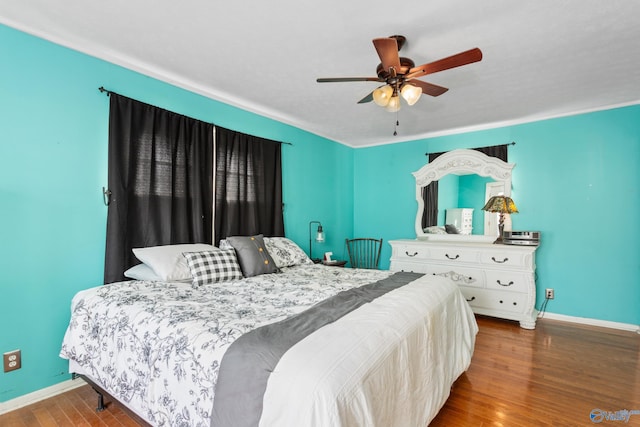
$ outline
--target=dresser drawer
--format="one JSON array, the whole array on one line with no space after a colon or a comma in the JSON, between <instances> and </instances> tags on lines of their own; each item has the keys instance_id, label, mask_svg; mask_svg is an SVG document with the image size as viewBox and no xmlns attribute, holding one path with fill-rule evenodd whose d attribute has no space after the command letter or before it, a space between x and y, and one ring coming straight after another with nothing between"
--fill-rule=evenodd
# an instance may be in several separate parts
<instances>
[{"instance_id":1,"label":"dresser drawer","mask_svg":"<svg viewBox=\"0 0 640 427\"><path fill-rule=\"evenodd\" d=\"M414 262L403 259L398 260L392 259L391 261L390 270L395 272L399 271L406 272L423 273L427 273L428 267L426 264L419 262Z\"/></svg>"},{"instance_id":2,"label":"dresser drawer","mask_svg":"<svg viewBox=\"0 0 640 427\"><path fill-rule=\"evenodd\" d=\"M405 245L402 244L398 245L393 245L393 255L394 259L411 261L420 260L426 260L430 259L429 254L429 250L425 247L413 245Z\"/></svg>"},{"instance_id":3,"label":"dresser drawer","mask_svg":"<svg viewBox=\"0 0 640 427\"><path fill-rule=\"evenodd\" d=\"M480 252L480 261L482 264L505 268L533 268L533 261L531 252L527 251L519 252L521 251L493 249Z\"/></svg>"},{"instance_id":4,"label":"dresser drawer","mask_svg":"<svg viewBox=\"0 0 640 427\"><path fill-rule=\"evenodd\" d=\"M466 249L457 247L435 247L430 249L431 261L444 261L452 263L479 263L479 258L480 252L475 250Z\"/></svg>"},{"instance_id":5,"label":"dresser drawer","mask_svg":"<svg viewBox=\"0 0 640 427\"><path fill-rule=\"evenodd\" d=\"M480 313L487 313L482 311L484 309L495 312L524 313L527 309L526 305L527 295L522 293L506 292L501 293L485 289L481 289L462 286L460 288L465 298L471 307L475 309Z\"/></svg>"},{"instance_id":6,"label":"dresser drawer","mask_svg":"<svg viewBox=\"0 0 640 427\"><path fill-rule=\"evenodd\" d=\"M524 273L516 271L504 270L485 270L486 283L487 289L492 289L526 293L528 283L533 280L532 274Z\"/></svg>"},{"instance_id":7,"label":"dresser drawer","mask_svg":"<svg viewBox=\"0 0 640 427\"><path fill-rule=\"evenodd\" d=\"M476 287L485 287L486 282L484 272L478 269L441 265L430 265L425 269L427 274L433 274L450 278L455 283L458 285Z\"/></svg>"}]
</instances>

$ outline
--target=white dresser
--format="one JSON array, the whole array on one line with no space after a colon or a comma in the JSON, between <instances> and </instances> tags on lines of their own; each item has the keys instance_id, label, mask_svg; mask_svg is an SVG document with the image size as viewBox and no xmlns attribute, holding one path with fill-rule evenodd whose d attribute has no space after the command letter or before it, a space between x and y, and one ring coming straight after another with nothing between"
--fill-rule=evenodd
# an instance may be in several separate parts
<instances>
[{"instance_id":1,"label":"white dresser","mask_svg":"<svg viewBox=\"0 0 640 427\"><path fill-rule=\"evenodd\" d=\"M536 292L535 279L535 254L536 246L520 246L486 243L419 240L398 240L390 241L392 252L390 270L395 271L409 271L446 276L451 278L459 287L475 313L519 321L522 328L534 329L537 315L535 307Z\"/></svg>"}]
</instances>

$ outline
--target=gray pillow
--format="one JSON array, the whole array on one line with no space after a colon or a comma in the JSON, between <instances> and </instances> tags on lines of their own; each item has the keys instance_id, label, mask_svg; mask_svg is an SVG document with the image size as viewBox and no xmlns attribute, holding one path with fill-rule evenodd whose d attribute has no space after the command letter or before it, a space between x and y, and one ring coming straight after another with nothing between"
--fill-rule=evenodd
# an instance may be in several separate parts
<instances>
[{"instance_id":1,"label":"gray pillow","mask_svg":"<svg viewBox=\"0 0 640 427\"><path fill-rule=\"evenodd\" d=\"M459 232L457 228L453 225L449 224L445 224L445 229L448 234L459 234Z\"/></svg>"},{"instance_id":2,"label":"gray pillow","mask_svg":"<svg viewBox=\"0 0 640 427\"><path fill-rule=\"evenodd\" d=\"M250 277L262 274L279 272L279 270L266 248L264 243L263 234L252 236L234 236L226 238L227 242L234 248L244 277Z\"/></svg>"}]
</instances>

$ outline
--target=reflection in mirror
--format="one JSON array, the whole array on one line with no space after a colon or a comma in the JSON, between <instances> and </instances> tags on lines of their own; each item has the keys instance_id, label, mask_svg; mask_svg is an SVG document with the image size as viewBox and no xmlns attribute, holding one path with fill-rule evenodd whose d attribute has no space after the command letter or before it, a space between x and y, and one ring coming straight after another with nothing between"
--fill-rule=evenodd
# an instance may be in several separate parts
<instances>
[{"instance_id":1,"label":"reflection in mirror","mask_svg":"<svg viewBox=\"0 0 640 427\"><path fill-rule=\"evenodd\" d=\"M444 240L461 240L492 241L497 234L495 215L480 210L491 195L501 194L510 195L511 187L511 171L515 165L473 150L454 150L443 154L414 173L416 180L416 198L418 205L415 227L417 237ZM433 182L437 184L437 196L430 202L423 199L424 187ZM424 224L423 212L430 211L432 224L436 221L436 227L430 227ZM454 224L461 234L449 234L443 231L446 224ZM425 202L431 209L425 210ZM451 232L451 227L445 227Z\"/></svg>"},{"instance_id":2,"label":"reflection in mirror","mask_svg":"<svg viewBox=\"0 0 640 427\"><path fill-rule=\"evenodd\" d=\"M437 222L435 225L442 227L447 224L451 224L457 227L460 234L485 234L485 221L483 213L481 210L486 202L487 184L496 182L493 178L480 176L476 174L456 175L452 173L443 177L439 181L439 185L437 207ZM465 231L458 225L455 221L457 213L450 212L454 209L471 209L472 221Z\"/></svg>"}]
</instances>

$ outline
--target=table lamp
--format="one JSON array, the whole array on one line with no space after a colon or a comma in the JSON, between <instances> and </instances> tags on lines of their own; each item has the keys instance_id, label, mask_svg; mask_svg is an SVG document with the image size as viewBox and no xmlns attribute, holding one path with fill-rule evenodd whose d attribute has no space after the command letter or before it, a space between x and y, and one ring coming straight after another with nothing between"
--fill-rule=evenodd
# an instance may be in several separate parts
<instances>
[{"instance_id":1,"label":"table lamp","mask_svg":"<svg viewBox=\"0 0 640 427\"><path fill-rule=\"evenodd\" d=\"M499 244L503 243L503 235L505 214L518 213L517 207L511 198L506 196L501 195L499 196L494 196L490 198L482 209L482 210L493 213L499 213L499 234L497 238L494 242L494 244Z\"/></svg>"},{"instance_id":2,"label":"table lamp","mask_svg":"<svg viewBox=\"0 0 640 427\"><path fill-rule=\"evenodd\" d=\"M322 225L319 221L311 221L309 224L309 257L315 262L319 262L320 260L321 259L315 260L313 259L312 254L312 241L313 243L312 234L312 224L318 224L317 231L315 235L315 241L320 243L325 241L325 238Z\"/></svg>"}]
</instances>

